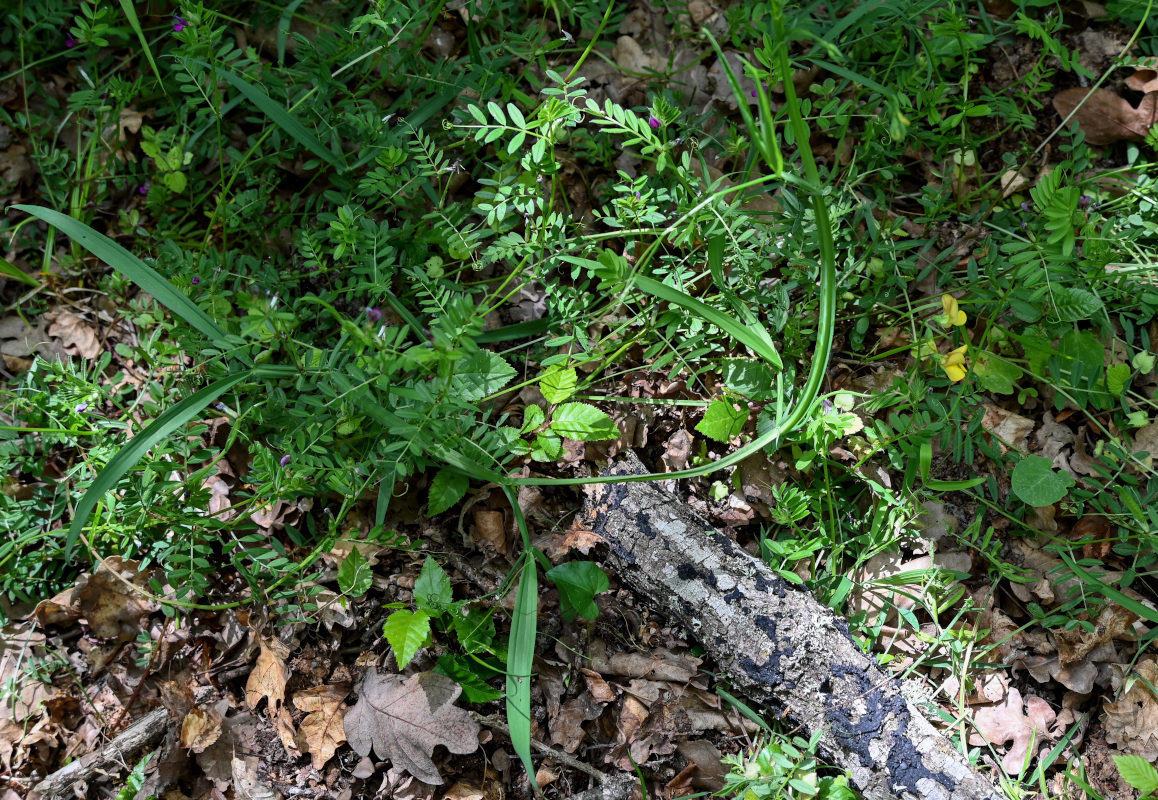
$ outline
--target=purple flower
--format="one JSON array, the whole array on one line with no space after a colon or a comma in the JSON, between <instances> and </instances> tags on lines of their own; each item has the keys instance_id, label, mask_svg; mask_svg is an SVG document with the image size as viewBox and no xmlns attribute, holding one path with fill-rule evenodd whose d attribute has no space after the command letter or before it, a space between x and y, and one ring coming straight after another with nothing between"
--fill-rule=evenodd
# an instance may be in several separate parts
<instances>
[{"instance_id":1,"label":"purple flower","mask_svg":"<svg viewBox=\"0 0 1158 800\"><path fill-rule=\"evenodd\" d=\"M662 124L660 120L654 114L649 117L648 123L651 128L656 129L660 128Z\"/></svg>"},{"instance_id":2,"label":"purple flower","mask_svg":"<svg viewBox=\"0 0 1158 800\"><path fill-rule=\"evenodd\" d=\"M200 282L200 278L196 276L194 278L193 276L192 281L191 281L193 285L198 285Z\"/></svg>"},{"instance_id":3,"label":"purple flower","mask_svg":"<svg viewBox=\"0 0 1158 800\"><path fill-rule=\"evenodd\" d=\"M151 182L146 181L138 187L138 193L142 195L147 195L151 188Z\"/></svg>"},{"instance_id":4,"label":"purple flower","mask_svg":"<svg viewBox=\"0 0 1158 800\"><path fill-rule=\"evenodd\" d=\"M178 33L184 30L189 24L187 20L178 15L174 15L172 27L174 32Z\"/></svg>"},{"instance_id":5,"label":"purple flower","mask_svg":"<svg viewBox=\"0 0 1158 800\"><path fill-rule=\"evenodd\" d=\"M1079 199L1078 205L1079 209L1085 210L1090 206L1092 202L1092 198L1088 195L1082 194Z\"/></svg>"},{"instance_id":6,"label":"purple flower","mask_svg":"<svg viewBox=\"0 0 1158 800\"><path fill-rule=\"evenodd\" d=\"M64 41L65 46L68 48L73 48L78 44L78 40L74 36L68 35Z\"/></svg>"},{"instance_id":7,"label":"purple flower","mask_svg":"<svg viewBox=\"0 0 1158 800\"><path fill-rule=\"evenodd\" d=\"M285 467L291 460L291 455L287 454L280 459L279 463L281 467Z\"/></svg>"},{"instance_id":8,"label":"purple flower","mask_svg":"<svg viewBox=\"0 0 1158 800\"><path fill-rule=\"evenodd\" d=\"M367 320L372 324L379 322L382 318L383 315L381 310L376 307L367 307L365 310Z\"/></svg>"},{"instance_id":9,"label":"purple flower","mask_svg":"<svg viewBox=\"0 0 1158 800\"><path fill-rule=\"evenodd\" d=\"M1028 201L1021 201L1021 208L1023 212L1030 212L1033 208L1033 204Z\"/></svg>"},{"instance_id":10,"label":"purple flower","mask_svg":"<svg viewBox=\"0 0 1158 800\"><path fill-rule=\"evenodd\" d=\"M88 409L89 405L87 402L82 402L75 407L74 412L78 414L82 413Z\"/></svg>"}]
</instances>

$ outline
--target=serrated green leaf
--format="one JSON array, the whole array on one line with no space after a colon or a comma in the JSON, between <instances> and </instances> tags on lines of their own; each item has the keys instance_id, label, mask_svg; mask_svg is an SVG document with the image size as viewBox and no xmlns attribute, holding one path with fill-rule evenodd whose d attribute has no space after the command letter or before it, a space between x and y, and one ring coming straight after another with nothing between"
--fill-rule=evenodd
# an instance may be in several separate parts
<instances>
[{"instance_id":1,"label":"serrated green leaf","mask_svg":"<svg viewBox=\"0 0 1158 800\"><path fill-rule=\"evenodd\" d=\"M413 592L416 606L432 616L438 616L452 606L453 602L452 586L446 573L431 557L427 556L419 576L415 581Z\"/></svg>"},{"instance_id":2,"label":"serrated green leaf","mask_svg":"<svg viewBox=\"0 0 1158 800\"><path fill-rule=\"evenodd\" d=\"M552 404L559 404L571 397L577 389L578 379L576 370L572 367L557 365L547 369L540 378L540 390L546 400Z\"/></svg>"},{"instance_id":3,"label":"serrated green leaf","mask_svg":"<svg viewBox=\"0 0 1158 800\"><path fill-rule=\"evenodd\" d=\"M353 597L358 597L365 594L371 586L373 578L371 569L368 561L355 545L340 565L337 580L339 588L342 593Z\"/></svg>"},{"instance_id":4,"label":"serrated green leaf","mask_svg":"<svg viewBox=\"0 0 1158 800\"><path fill-rule=\"evenodd\" d=\"M549 430L537 433L531 455L533 460L544 462L554 461L562 457L564 453L563 439Z\"/></svg>"},{"instance_id":5,"label":"serrated green leaf","mask_svg":"<svg viewBox=\"0 0 1158 800\"><path fill-rule=\"evenodd\" d=\"M454 470L444 467L437 472L429 487L428 498L428 516L433 517L449 509L462 499L469 487L469 479L465 476Z\"/></svg>"},{"instance_id":6,"label":"serrated green leaf","mask_svg":"<svg viewBox=\"0 0 1158 800\"><path fill-rule=\"evenodd\" d=\"M518 373L500 355L488 350L480 349L459 360L455 365L455 371L450 380L450 389L456 398L468 402L474 402L488 395L500 392Z\"/></svg>"},{"instance_id":7,"label":"serrated green leaf","mask_svg":"<svg viewBox=\"0 0 1158 800\"><path fill-rule=\"evenodd\" d=\"M435 671L445 675L453 680L461 686L463 699L469 703L484 703L499 699L503 693L489 686L476 671L477 663L468 659L450 654L441 655L436 664Z\"/></svg>"},{"instance_id":8,"label":"serrated green leaf","mask_svg":"<svg viewBox=\"0 0 1158 800\"><path fill-rule=\"evenodd\" d=\"M399 610L392 613L383 624L383 634L395 655L399 670L404 669L420 648L426 644L431 632L430 617L422 611Z\"/></svg>"},{"instance_id":9,"label":"serrated green leaf","mask_svg":"<svg viewBox=\"0 0 1158 800\"><path fill-rule=\"evenodd\" d=\"M520 429L520 433L527 433L539 427L545 421L545 414L542 408L535 404L531 404L524 407L523 418L523 424Z\"/></svg>"},{"instance_id":10,"label":"serrated green leaf","mask_svg":"<svg viewBox=\"0 0 1158 800\"><path fill-rule=\"evenodd\" d=\"M607 575L600 567L592 562L576 561L558 565L547 572L546 576L555 583L559 590L560 602L560 609L565 621L572 622L577 615L593 621L598 615L598 608L593 599L595 595L608 590L609 582Z\"/></svg>"},{"instance_id":11,"label":"serrated green leaf","mask_svg":"<svg viewBox=\"0 0 1158 800\"><path fill-rule=\"evenodd\" d=\"M1144 795L1158 792L1158 769L1140 756L1130 755L1113 756L1121 777L1134 788Z\"/></svg>"},{"instance_id":12,"label":"serrated green leaf","mask_svg":"<svg viewBox=\"0 0 1158 800\"><path fill-rule=\"evenodd\" d=\"M738 407L728 400L718 399L712 401L708 407L702 420L695 426L695 430L717 441L728 442L742 431L749 417L749 411L746 406Z\"/></svg>"},{"instance_id":13,"label":"serrated green leaf","mask_svg":"<svg viewBox=\"0 0 1158 800\"><path fill-rule=\"evenodd\" d=\"M456 609L452 617L452 626L463 650L468 653L478 653L488 650L493 643L496 635L496 628L493 617L493 609L470 607L465 615Z\"/></svg>"},{"instance_id":14,"label":"serrated green leaf","mask_svg":"<svg viewBox=\"0 0 1158 800\"><path fill-rule=\"evenodd\" d=\"M1113 396L1121 396L1124 391L1131 376L1131 369L1129 365L1125 364L1115 364L1108 367L1106 371L1106 377L1107 389Z\"/></svg>"},{"instance_id":15,"label":"serrated green leaf","mask_svg":"<svg viewBox=\"0 0 1158 800\"><path fill-rule=\"evenodd\" d=\"M605 412L585 403L569 403L560 406L555 410L550 428L559 435L571 439L582 441L593 441L617 439L621 433L615 423Z\"/></svg>"},{"instance_id":16,"label":"serrated green leaf","mask_svg":"<svg viewBox=\"0 0 1158 800\"><path fill-rule=\"evenodd\" d=\"M1052 505L1065 497L1069 489L1076 481L1067 473L1053 470L1051 460L1042 456L1030 455L1017 464L1012 473L1011 488L1018 498L1030 506L1041 507Z\"/></svg>"},{"instance_id":17,"label":"serrated green leaf","mask_svg":"<svg viewBox=\"0 0 1158 800\"><path fill-rule=\"evenodd\" d=\"M1089 319L1100 313L1103 307L1103 303L1097 296L1088 290L1072 287L1058 287L1053 294L1053 303L1058 317L1063 321L1069 322Z\"/></svg>"}]
</instances>

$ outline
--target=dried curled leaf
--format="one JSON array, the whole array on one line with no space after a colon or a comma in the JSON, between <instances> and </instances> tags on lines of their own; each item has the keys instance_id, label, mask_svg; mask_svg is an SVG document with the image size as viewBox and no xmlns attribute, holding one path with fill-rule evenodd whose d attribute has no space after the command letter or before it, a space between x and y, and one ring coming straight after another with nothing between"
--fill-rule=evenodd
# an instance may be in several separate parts
<instances>
[{"instance_id":1,"label":"dried curled leaf","mask_svg":"<svg viewBox=\"0 0 1158 800\"><path fill-rule=\"evenodd\" d=\"M1010 775L1020 775L1032 757L1031 746L1035 752L1049 735L1049 728L1056 719L1056 714L1045 699L1034 696L1023 699L1017 688L1009 688L1002 703L977 710L974 715L974 724L978 732L970 735L969 744L979 745L987 743L999 744L1013 742L1002 760L1002 768Z\"/></svg>"},{"instance_id":2,"label":"dried curled leaf","mask_svg":"<svg viewBox=\"0 0 1158 800\"><path fill-rule=\"evenodd\" d=\"M379 757L390 759L395 767L404 769L416 778L428 784L442 784L442 779L431 757L434 747L441 744L453 753L466 754L477 750L479 728L466 711L452 706L462 690L457 683L443 675L432 672L417 673L404 679L395 675L382 675L372 668L366 673L359 702L346 714L344 723L345 733L351 747L362 756L368 756L372 749Z\"/></svg>"},{"instance_id":3,"label":"dried curled leaf","mask_svg":"<svg viewBox=\"0 0 1158 800\"><path fill-rule=\"evenodd\" d=\"M284 660L288 653L285 647L279 641L262 639L260 653L257 662L246 683L246 704L254 711L263 698L268 699L267 711L272 719L276 717L277 711L285 699L285 686L290 674Z\"/></svg>"},{"instance_id":4,"label":"dried curled leaf","mask_svg":"<svg viewBox=\"0 0 1158 800\"><path fill-rule=\"evenodd\" d=\"M1084 133L1088 143L1097 146L1107 145L1122 140L1142 140L1158 117L1158 93L1146 94L1136 110L1128 101L1111 91L1097 88L1091 92L1080 88L1073 88L1061 92L1054 97L1053 104L1057 112L1065 119L1073 112L1073 118Z\"/></svg>"},{"instance_id":5,"label":"dried curled leaf","mask_svg":"<svg viewBox=\"0 0 1158 800\"><path fill-rule=\"evenodd\" d=\"M299 736L300 747L312 755L314 768L320 770L346 740L344 721L348 708L343 701L349 691L349 685L344 683L320 686L294 694L293 702L295 707L308 713L300 725Z\"/></svg>"},{"instance_id":6,"label":"dried curled leaf","mask_svg":"<svg viewBox=\"0 0 1158 800\"><path fill-rule=\"evenodd\" d=\"M1158 685L1158 661L1152 658L1137 663L1133 671L1136 675L1130 676L1125 665L1114 665L1112 680L1115 692L1125 686L1125 690L1115 702L1106 703L1104 707L1104 722L1107 742L1118 746L1151 762L1158 761L1158 699L1146 684Z\"/></svg>"},{"instance_id":7,"label":"dried curled leaf","mask_svg":"<svg viewBox=\"0 0 1158 800\"><path fill-rule=\"evenodd\" d=\"M199 708L194 708L187 714L182 722L180 734L180 745L190 750L194 753L201 753L215 742L222 734L222 716L213 709L204 710Z\"/></svg>"}]
</instances>

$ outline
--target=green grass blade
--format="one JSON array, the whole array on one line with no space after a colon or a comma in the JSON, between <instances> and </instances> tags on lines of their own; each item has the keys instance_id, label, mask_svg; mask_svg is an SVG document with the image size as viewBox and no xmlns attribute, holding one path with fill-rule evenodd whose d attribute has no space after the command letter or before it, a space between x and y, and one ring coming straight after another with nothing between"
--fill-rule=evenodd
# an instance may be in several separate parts
<instances>
[{"instance_id":1,"label":"green grass blade","mask_svg":"<svg viewBox=\"0 0 1158 800\"><path fill-rule=\"evenodd\" d=\"M1099 593L1104 597L1152 624L1158 623L1158 612L1101 581L1093 574L1084 570L1069 556L1065 553L1058 553L1061 559L1085 585L1087 589L1091 589Z\"/></svg>"},{"instance_id":2,"label":"green grass blade","mask_svg":"<svg viewBox=\"0 0 1158 800\"><path fill-rule=\"evenodd\" d=\"M268 96L263 90L230 71L218 66L214 68L219 76L237 89L252 103L290 136L327 163L340 169L344 169L344 163L328 148L299 120L285 107ZM208 68L208 64L191 58L191 60Z\"/></svg>"},{"instance_id":3,"label":"green grass blade","mask_svg":"<svg viewBox=\"0 0 1158 800\"><path fill-rule=\"evenodd\" d=\"M145 55L156 78L163 92L167 93L167 88L149 47L143 30L132 0L119 0L121 8L130 26L136 34Z\"/></svg>"},{"instance_id":4,"label":"green grass blade","mask_svg":"<svg viewBox=\"0 0 1158 800\"><path fill-rule=\"evenodd\" d=\"M126 249L82 222L60 212L40 206L15 204L14 208L44 221L58 229L98 258L121 273L180 318L213 341L224 340L228 334L186 295L171 284L145 263Z\"/></svg>"},{"instance_id":5,"label":"green grass blade","mask_svg":"<svg viewBox=\"0 0 1158 800\"><path fill-rule=\"evenodd\" d=\"M537 632L537 607L538 599L536 560L526 552L517 593L509 640L506 687L506 713L513 748L525 767L532 787L537 787L530 746L531 738L531 679L535 640ZM513 507L518 508L516 500Z\"/></svg>"},{"instance_id":6,"label":"green grass blade","mask_svg":"<svg viewBox=\"0 0 1158 800\"><path fill-rule=\"evenodd\" d=\"M66 538L65 559L69 557L90 515L101 498L109 491L113 489L122 476L140 460L150 448L195 417L203 408L233 386L254 375L250 370L220 380L202 389L166 410L143 430L135 436L109 461L77 504Z\"/></svg>"},{"instance_id":7,"label":"green grass blade","mask_svg":"<svg viewBox=\"0 0 1158 800\"><path fill-rule=\"evenodd\" d=\"M39 282L35 279L5 259L0 256L0 276L7 277L33 287L39 286Z\"/></svg>"}]
</instances>

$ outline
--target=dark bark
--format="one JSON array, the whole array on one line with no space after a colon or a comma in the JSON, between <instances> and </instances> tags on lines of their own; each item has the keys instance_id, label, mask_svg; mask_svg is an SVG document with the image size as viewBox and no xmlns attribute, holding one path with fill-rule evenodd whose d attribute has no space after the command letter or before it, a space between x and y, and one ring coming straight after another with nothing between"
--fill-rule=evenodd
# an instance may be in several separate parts
<instances>
[{"instance_id":1,"label":"dark bark","mask_svg":"<svg viewBox=\"0 0 1158 800\"><path fill-rule=\"evenodd\" d=\"M849 771L854 786L868 798L1003 800L1003 795L903 696L901 682L887 675L851 640L847 625L803 588L777 577L763 561L751 555L653 483L636 482L587 486L586 525L610 543L610 566L622 581L700 641L723 674L750 700L808 732L822 731L821 754L826 760ZM633 455L611 469L610 474L633 474L643 470Z\"/></svg>"}]
</instances>

